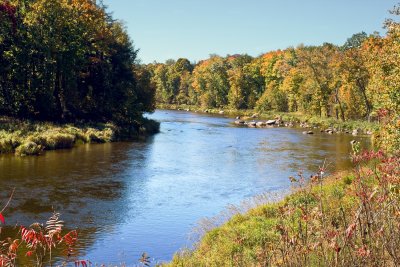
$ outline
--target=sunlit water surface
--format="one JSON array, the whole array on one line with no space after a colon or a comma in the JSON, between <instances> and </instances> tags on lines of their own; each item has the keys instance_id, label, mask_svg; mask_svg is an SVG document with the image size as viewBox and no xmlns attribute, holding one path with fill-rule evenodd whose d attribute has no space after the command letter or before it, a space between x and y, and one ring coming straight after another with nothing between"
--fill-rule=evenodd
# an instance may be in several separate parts
<instances>
[{"instance_id":1,"label":"sunlit water surface","mask_svg":"<svg viewBox=\"0 0 400 267\"><path fill-rule=\"evenodd\" d=\"M38 157L28 157L0 156L0 177L1 199L4 203L13 187L17 190L10 206L4 214L9 225L22 224L27 225L35 221L45 222L53 209L61 213L69 229L78 228L80 233L81 258L98 263L135 263L144 251L157 261L166 261L171 259L174 253L184 246L190 246L192 241L188 238L193 228L201 218L215 216L225 209L228 204L239 204L244 200L265 192L272 195L287 191L290 185L288 177L302 170L308 175L315 172L326 158L331 171L349 168L350 141L355 137L342 134L329 135L325 134L303 135L299 129L277 128L255 129L233 127L232 119L185 112L160 110L148 116L161 122L161 132L145 142L127 142L79 146L71 150L53 151ZM2 239L7 233L7 228L3 230ZM364 139L359 139L364 143L369 143Z\"/></svg>"}]
</instances>

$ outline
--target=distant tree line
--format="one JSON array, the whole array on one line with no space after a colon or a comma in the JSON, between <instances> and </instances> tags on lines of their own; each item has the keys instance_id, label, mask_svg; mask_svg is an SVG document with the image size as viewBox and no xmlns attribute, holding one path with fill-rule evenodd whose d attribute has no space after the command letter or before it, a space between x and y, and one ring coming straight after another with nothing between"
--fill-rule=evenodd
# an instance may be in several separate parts
<instances>
[{"instance_id":1,"label":"distant tree line","mask_svg":"<svg viewBox=\"0 0 400 267\"><path fill-rule=\"evenodd\" d=\"M157 87L156 99L158 103L171 104L187 104L210 108L255 109L261 111L301 112L324 117L335 117L342 120L355 119L366 119L372 116L377 117L380 109L384 108L393 112L399 108L400 63L399 26L392 21L388 21L388 34L384 37L374 34L369 36L364 32L353 35L342 47L327 43L320 46L300 46L283 50L272 51L255 58L248 55L232 55L224 57L214 55L193 65L187 59L169 60L164 64L156 63L146 65L147 70L152 74L151 82Z\"/></svg>"},{"instance_id":2,"label":"distant tree line","mask_svg":"<svg viewBox=\"0 0 400 267\"><path fill-rule=\"evenodd\" d=\"M141 116L143 112L154 110L154 99L155 89L150 81L150 73L137 64L137 53L122 24L107 13L104 6L92 0L0 0L0 114L21 118L66 122L79 120L90 121L111 121L122 124L131 123Z\"/></svg>"}]
</instances>

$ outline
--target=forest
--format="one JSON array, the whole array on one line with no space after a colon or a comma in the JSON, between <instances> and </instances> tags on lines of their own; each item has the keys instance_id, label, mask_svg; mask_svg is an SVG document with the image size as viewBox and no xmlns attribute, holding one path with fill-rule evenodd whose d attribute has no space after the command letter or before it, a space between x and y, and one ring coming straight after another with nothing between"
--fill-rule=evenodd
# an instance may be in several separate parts
<instances>
[{"instance_id":1,"label":"forest","mask_svg":"<svg viewBox=\"0 0 400 267\"><path fill-rule=\"evenodd\" d=\"M192 64L188 59L169 60L162 64L157 62L144 66L152 74L151 81L156 88L156 103L180 105L184 104L205 108L255 109L259 112L271 111L284 112L298 112L326 118L331 117L344 121L357 120L380 121L385 117L384 122L390 120L394 127L398 122L400 99L400 24L392 20L385 21L386 36L381 36L377 33L369 35L364 32L355 34L340 46L328 43L318 46L300 46L269 52L254 58L248 55L229 55L225 57L212 55L207 59ZM394 128L388 131L390 136L382 139L393 140L394 135L399 136L399 131ZM400 10L396 9L391 13L398 14ZM395 142L394 147L399 148L399 142Z\"/></svg>"},{"instance_id":2,"label":"forest","mask_svg":"<svg viewBox=\"0 0 400 267\"><path fill-rule=\"evenodd\" d=\"M303 111L326 117L334 116L343 120L374 117L378 109L385 106L385 102L390 101L392 91L388 87L389 80L380 79L389 75L396 76L395 70L397 66L390 64L398 53L392 34L384 38L377 35L368 35L363 32L353 35L342 47L327 43L320 46L300 46L283 50L272 51L255 58L248 55L230 55L223 57L212 55L207 59L192 65L188 59L169 60L164 64L154 63L146 66L152 74L152 82L157 86L157 101L161 103L174 104L188 104L211 108L257 109L261 111L272 110L287 112Z\"/></svg>"},{"instance_id":3,"label":"forest","mask_svg":"<svg viewBox=\"0 0 400 267\"><path fill-rule=\"evenodd\" d=\"M19 156L45 155L41 157L0 156L0 184L3 202L0 206L0 266L106 266L95 257L117 257L118 263L122 253L138 266L279 266L398 266L400 262L400 69L400 23L393 18L400 16L400 3L384 23L385 34L358 32L342 44L302 45L264 53L256 57L245 54L215 55L195 63L185 58L144 64L137 58L139 53L122 22L114 18L102 1L90 0L0 0L0 154L13 153ZM192 106L197 110L229 110L274 114L305 114L329 121L351 122L355 120L377 124L371 145L367 136L336 134L329 135L324 131L301 135L276 125L257 133L251 129L233 128L227 117L162 110L150 115L157 107ZM132 247L151 242L157 248L156 253L165 254L164 248L179 244L178 236L183 236L181 227L194 226L199 213L219 210L227 205L228 217L221 221L211 217L198 227L202 232L189 248L178 251L168 263L147 254L132 254ZM162 134L145 142L122 142L115 144L83 146L87 143L104 143L144 137L159 131L160 124L151 118L157 118L165 124ZM237 198L251 197L255 203L244 208L225 202ZM46 222L23 226L27 218L38 218L46 213L51 216ZM334 161L344 157L349 167L337 169ZM65 212L71 224L65 225L56 209ZM74 148L72 152L42 153L47 150ZM254 189L265 184L267 200ZM296 172L282 187L282 174ZM125 244L117 256L106 252ZM99 252L90 259L82 258L97 248ZM259 170L276 170L262 178ZM305 128L318 129L313 124ZM82 229L74 226L78 220ZM270 198L274 192L279 198ZM274 161L283 158L288 161Z\"/></svg>"},{"instance_id":4,"label":"forest","mask_svg":"<svg viewBox=\"0 0 400 267\"><path fill-rule=\"evenodd\" d=\"M141 117L143 112L154 110L153 96L155 89L149 87L149 74L137 65L137 52L122 23L111 16L103 5L91 0L63 0L59 1L39 0L0 0L0 115L16 118L44 121L63 122L89 121L96 122L112 122L122 125L132 124Z\"/></svg>"}]
</instances>

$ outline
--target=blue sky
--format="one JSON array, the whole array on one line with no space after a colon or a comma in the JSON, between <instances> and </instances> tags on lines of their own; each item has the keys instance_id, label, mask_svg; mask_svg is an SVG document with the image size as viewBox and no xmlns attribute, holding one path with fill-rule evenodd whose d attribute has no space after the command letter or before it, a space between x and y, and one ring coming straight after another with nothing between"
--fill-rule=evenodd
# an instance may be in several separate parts
<instances>
[{"instance_id":1,"label":"blue sky","mask_svg":"<svg viewBox=\"0 0 400 267\"><path fill-rule=\"evenodd\" d=\"M167 59L187 58L191 61L196 61L207 58L211 54L217 54L223 56L228 54L245 53L254 56L273 50L301 44L310 45L317 45L327 42L342 44L353 34L363 31L370 33L377 31L384 35L383 22L389 16L388 12L399 0L247 0L103 0L109 11L113 12L115 18L123 20L136 47L140 49L139 57L143 63L149 63L154 61L163 62Z\"/></svg>"}]
</instances>

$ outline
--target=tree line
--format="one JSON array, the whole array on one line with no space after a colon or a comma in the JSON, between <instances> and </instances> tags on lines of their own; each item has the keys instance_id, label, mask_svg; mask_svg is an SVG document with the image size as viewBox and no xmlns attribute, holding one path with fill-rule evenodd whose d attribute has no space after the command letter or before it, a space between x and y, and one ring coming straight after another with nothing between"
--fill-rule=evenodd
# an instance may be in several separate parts
<instances>
[{"instance_id":1,"label":"tree line","mask_svg":"<svg viewBox=\"0 0 400 267\"><path fill-rule=\"evenodd\" d=\"M93 0L0 0L0 115L31 119L64 122L81 120L86 121L110 121L122 124L129 124L140 118L143 112L154 110L154 88L150 87L150 73L137 64L137 53L122 23L114 19L104 6Z\"/></svg>"},{"instance_id":2,"label":"tree line","mask_svg":"<svg viewBox=\"0 0 400 267\"><path fill-rule=\"evenodd\" d=\"M214 55L193 65L188 59L168 60L165 64L157 63L149 64L144 67L152 74L151 80L156 89L156 98L158 103L169 104L186 104L208 108L255 109L259 111L300 112L325 117L335 117L342 120L378 118L380 109L385 109L391 112L398 112L399 108L400 60L399 61L400 50L399 25L393 21L386 21L388 33L383 38L377 34L368 35L364 32L353 35L344 45L339 46L328 43L318 46L307 46L301 45L295 48L273 51L254 57L247 55L229 55L225 57Z\"/></svg>"}]
</instances>

